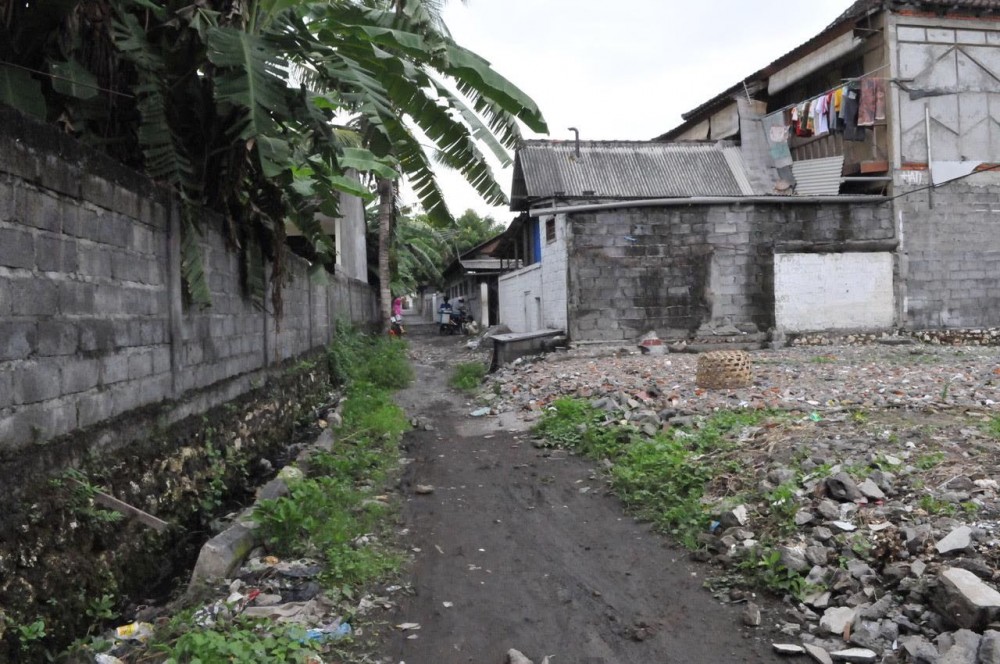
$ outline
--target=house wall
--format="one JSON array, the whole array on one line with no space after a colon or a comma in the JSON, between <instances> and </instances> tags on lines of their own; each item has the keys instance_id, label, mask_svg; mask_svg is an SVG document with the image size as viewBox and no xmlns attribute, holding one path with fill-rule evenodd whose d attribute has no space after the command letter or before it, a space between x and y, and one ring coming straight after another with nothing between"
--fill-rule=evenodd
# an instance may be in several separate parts
<instances>
[{"instance_id":1,"label":"house wall","mask_svg":"<svg viewBox=\"0 0 1000 664\"><path fill-rule=\"evenodd\" d=\"M996 172L980 173L930 189L932 171L939 179L946 167L973 170L969 162L1000 163L1000 37L1000 22L996 18L951 20L938 17L918 17L892 14L887 32L891 46L893 78L905 80L905 85L892 85L890 97L894 110L894 214L901 231L900 264L900 320L910 328L994 326L1000 319L1000 292L995 285L1000 269L1000 176Z\"/></svg>"},{"instance_id":2,"label":"house wall","mask_svg":"<svg viewBox=\"0 0 1000 664\"><path fill-rule=\"evenodd\" d=\"M204 311L181 306L179 202L157 185L47 127L27 122L13 112L0 113L0 455L66 434L167 399L177 401L169 420L200 412L249 390L272 365L325 344L331 338L333 317L338 314L358 322L374 320L376 296L366 284L335 275L324 285L308 279L306 262L290 257L284 289L285 314L279 322L270 312L271 303L259 307L241 295L240 260L229 249L218 217L200 211L204 233L200 241L213 305Z\"/></svg>"},{"instance_id":3,"label":"house wall","mask_svg":"<svg viewBox=\"0 0 1000 664\"><path fill-rule=\"evenodd\" d=\"M539 219L541 262L520 270L499 277L500 321L514 332L527 332L543 329L565 330L567 325L567 263L568 229L565 214ZM550 241L546 235L546 223L549 219L554 223L555 237Z\"/></svg>"},{"instance_id":4,"label":"house wall","mask_svg":"<svg viewBox=\"0 0 1000 664\"><path fill-rule=\"evenodd\" d=\"M616 341L633 339L653 329L662 336L683 336L724 326L736 326L745 331L766 331L774 326L774 254L782 253L867 251L895 246L894 232L889 206L873 204L801 205L749 204L625 209L574 214L570 217L568 287L569 334L572 340Z\"/></svg>"},{"instance_id":5,"label":"house wall","mask_svg":"<svg viewBox=\"0 0 1000 664\"><path fill-rule=\"evenodd\" d=\"M540 263L499 277L500 322L513 332L520 333L533 331L541 328L539 313L541 309L542 277L542 265Z\"/></svg>"}]
</instances>

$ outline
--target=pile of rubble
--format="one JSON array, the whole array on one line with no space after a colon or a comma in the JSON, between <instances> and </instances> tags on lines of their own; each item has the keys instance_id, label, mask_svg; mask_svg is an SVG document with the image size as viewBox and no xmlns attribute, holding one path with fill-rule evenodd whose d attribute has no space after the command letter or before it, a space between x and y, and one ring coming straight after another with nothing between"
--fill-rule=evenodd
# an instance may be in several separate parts
<instances>
[{"instance_id":1,"label":"pile of rubble","mask_svg":"<svg viewBox=\"0 0 1000 664\"><path fill-rule=\"evenodd\" d=\"M649 419L649 410L663 422L676 414L687 415L740 407L813 412L899 408L991 407L1000 402L1000 347L895 346L872 345L828 348L801 347L752 353L755 379L750 388L727 391L704 390L695 385L697 354L644 355L624 348L610 353L606 347L573 350L514 363L494 373L486 397L495 411L521 410L539 411L563 395L589 399L606 398L627 413L642 411L642 418Z\"/></svg>"},{"instance_id":2,"label":"pile of rubble","mask_svg":"<svg viewBox=\"0 0 1000 664\"><path fill-rule=\"evenodd\" d=\"M702 390L695 383L697 356L682 353L659 356L592 348L553 355L502 368L482 393L494 411L513 410L532 420L560 396L583 398L652 435L665 428L689 424L720 409L772 409L787 413L739 433L739 477L719 475L705 499L717 508L713 530L702 535L696 555L722 565L724 572L716 591L724 601L746 602L751 598L734 576L769 573L789 583L784 608L763 611L748 603L745 621L777 628L789 643L775 643L776 652L807 655L820 662L1000 663L1000 594L996 589L1000 559L1000 448L996 403L1000 401L1000 348L878 344L816 348L800 347L753 353L756 376L752 387L728 391ZM776 501L734 505L731 498L750 486ZM761 551L774 552L776 559L761 558Z\"/></svg>"}]
</instances>

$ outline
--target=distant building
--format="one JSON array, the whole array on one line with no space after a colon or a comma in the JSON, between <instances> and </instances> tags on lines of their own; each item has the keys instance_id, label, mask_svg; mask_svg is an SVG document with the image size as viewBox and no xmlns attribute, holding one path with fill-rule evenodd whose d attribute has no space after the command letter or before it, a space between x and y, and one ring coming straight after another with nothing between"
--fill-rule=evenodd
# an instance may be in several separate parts
<instances>
[{"instance_id":1,"label":"distant building","mask_svg":"<svg viewBox=\"0 0 1000 664\"><path fill-rule=\"evenodd\" d=\"M684 123L647 143L530 141L517 153L511 208L521 213L498 246L499 255L522 259L526 267L499 279L502 321L517 331L564 328L573 340L625 340L653 329L666 336L761 335L772 329L788 332L899 328L967 328L1000 325L1000 232L1000 11L1000 0L895 1L860 0L820 34L684 115Z\"/></svg>"}]
</instances>

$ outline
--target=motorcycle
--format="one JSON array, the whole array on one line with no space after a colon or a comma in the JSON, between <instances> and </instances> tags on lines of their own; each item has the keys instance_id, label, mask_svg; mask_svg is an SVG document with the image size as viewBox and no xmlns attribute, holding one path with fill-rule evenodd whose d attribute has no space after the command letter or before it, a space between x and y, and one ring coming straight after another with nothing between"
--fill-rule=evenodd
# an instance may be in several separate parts
<instances>
[{"instance_id":1,"label":"motorcycle","mask_svg":"<svg viewBox=\"0 0 1000 664\"><path fill-rule=\"evenodd\" d=\"M390 324L389 335L395 337L401 337L406 334L405 329L402 324L402 316L392 316L390 319Z\"/></svg>"},{"instance_id":2,"label":"motorcycle","mask_svg":"<svg viewBox=\"0 0 1000 664\"><path fill-rule=\"evenodd\" d=\"M461 310L453 310L443 309L439 311L439 335L453 335L457 333L464 333L465 330L466 316Z\"/></svg>"}]
</instances>

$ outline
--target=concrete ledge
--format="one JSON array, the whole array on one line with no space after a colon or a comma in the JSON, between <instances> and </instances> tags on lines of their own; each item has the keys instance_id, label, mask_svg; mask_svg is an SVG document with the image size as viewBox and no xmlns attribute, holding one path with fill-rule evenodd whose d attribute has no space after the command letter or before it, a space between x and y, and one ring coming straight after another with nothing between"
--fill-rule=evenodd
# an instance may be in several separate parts
<instances>
[{"instance_id":1,"label":"concrete ledge","mask_svg":"<svg viewBox=\"0 0 1000 664\"><path fill-rule=\"evenodd\" d=\"M293 466L286 466L278 476L258 489L254 504L243 511L231 526L211 539L203 545L192 573L189 585L189 591L199 585L230 577L254 548L262 543L257 531L257 525L252 518L252 514L261 500L272 500L289 495L289 490L286 480L281 476L287 476L286 471L290 468L296 468L295 473L304 473L307 468L310 457L318 452L332 452L335 440L332 432L326 428L314 443L300 454Z\"/></svg>"},{"instance_id":2,"label":"concrete ledge","mask_svg":"<svg viewBox=\"0 0 1000 664\"><path fill-rule=\"evenodd\" d=\"M508 333L489 336L494 342L494 350L491 365L491 372L506 364L522 357L542 354L551 350L555 340L560 337L565 337L565 332L561 330L541 330L528 333Z\"/></svg>"}]
</instances>

